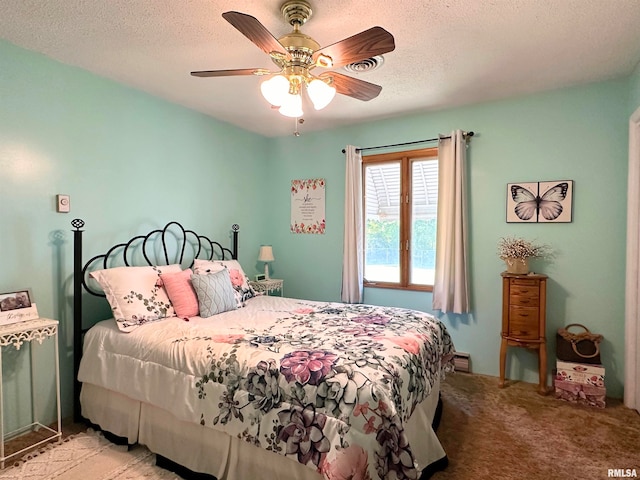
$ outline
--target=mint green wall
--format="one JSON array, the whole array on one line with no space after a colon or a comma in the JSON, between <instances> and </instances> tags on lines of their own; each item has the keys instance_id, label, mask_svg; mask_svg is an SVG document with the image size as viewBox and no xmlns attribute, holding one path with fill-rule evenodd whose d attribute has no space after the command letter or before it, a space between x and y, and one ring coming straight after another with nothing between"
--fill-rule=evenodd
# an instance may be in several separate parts
<instances>
[{"instance_id":1,"label":"mint green wall","mask_svg":"<svg viewBox=\"0 0 640 480\"><path fill-rule=\"evenodd\" d=\"M473 315L444 316L458 350L470 352L473 372L498 375L499 336L501 325L501 272L505 267L496 255L496 242L503 235L518 235L549 244L556 252L556 259L550 264L533 263L533 269L549 275L547 330L550 372L554 366L555 332L560 326L575 322L583 323L605 337L602 353L606 369L608 394L618 397L622 396L623 362L626 185L628 138L628 81L620 80L445 111L374 122L335 130L274 139L270 157L272 242L276 259L273 275L285 279L287 296L337 301L340 297L344 187L344 158L341 152L345 145L370 146L430 138L457 128L476 131L468 150L470 203L470 266ZM574 221L567 224L506 224L505 219L506 183L574 179ZM290 182L293 178L326 178L326 235L296 235L289 233ZM366 288L364 302L431 310L431 294ZM509 349L508 376L537 383L536 355L523 349Z\"/></svg>"},{"instance_id":2,"label":"mint green wall","mask_svg":"<svg viewBox=\"0 0 640 480\"><path fill-rule=\"evenodd\" d=\"M581 321L606 337L603 347L609 395L622 396L625 204L629 102L640 106L640 70L627 79L476 106L375 122L317 133L267 139L0 41L0 167L2 182L0 189L0 253L0 292L31 287L41 315L59 319L63 417L71 413L72 350L71 319L71 218L86 219L85 257L102 251L105 246L175 219L192 228L225 238L232 222L241 224L240 259L249 275L263 269L256 261L258 244L273 243L275 258L271 275L285 279L286 296L332 301L340 299L344 188L344 158L340 150L347 144L368 146L427 138L459 128L478 132L469 149L472 297L475 306L473 316L444 317L459 350L471 353L473 371L497 376L500 321L500 273L504 267L494 254L498 237L513 234L538 239L555 247L558 256L553 264L533 266L550 276L548 311L549 352L554 352L554 331L561 325ZM550 225L517 225L504 223L505 193L507 182L574 179L574 223ZM327 178L326 235L293 235L289 233L290 179L317 177ZM28 349L3 348L5 418L8 431L29 415ZM367 288L365 302L430 310L431 294ZM510 349L509 376L536 383L535 356L530 352ZM56 193L71 194L71 214L55 213ZM51 348L46 344L38 349L36 361L50 362ZM39 393L52 398L52 380L39 381ZM53 419L52 400L46 402Z\"/></svg>"},{"instance_id":3,"label":"mint green wall","mask_svg":"<svg viewBox=\"0 0 640 480\"><path fill-rule=\"evenodd\" d=\"M0 253L0 293L30 287L41 316L60 320L60 345L63 416L71 415L72 400L72 313L71 308L72 240L70 221L77 217L85 219L85 259L113 244L175 220L190 228L230 241L230 226L235 222L241 225L240 258L242 262L253 262L267 224L255 211L264 197L261 191L267 170L263 155L269 140L75 68L65 66L5 42L0 42L0 202ZM6 346L3 350L3 378L6 430L10 431L29 414L28 348L18 351ZM71 194L71 214L55 213L56 193ZM38 359L45 368L51 365L51 349L44 343ZM45 394L53 391L52 383L42 381L40 388Z\"/></svg>"}]
</instances>

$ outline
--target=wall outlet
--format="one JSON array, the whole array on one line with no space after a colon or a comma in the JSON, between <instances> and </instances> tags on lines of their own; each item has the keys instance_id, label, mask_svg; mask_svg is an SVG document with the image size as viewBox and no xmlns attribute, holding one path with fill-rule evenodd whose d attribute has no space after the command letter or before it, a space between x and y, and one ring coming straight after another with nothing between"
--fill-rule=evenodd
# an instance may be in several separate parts
<instances>
[{"instance_id":1,"label":"wall outlet","mask_svg":"<svg viewBox=\"0 0 640 480\"><path fill-rule=\"evenodd\" d=\"M56 196L57 200L57 212L63 213L67 213L70 212L70 199L69 195L59 194Z\"/></svg>"}]
</instances>

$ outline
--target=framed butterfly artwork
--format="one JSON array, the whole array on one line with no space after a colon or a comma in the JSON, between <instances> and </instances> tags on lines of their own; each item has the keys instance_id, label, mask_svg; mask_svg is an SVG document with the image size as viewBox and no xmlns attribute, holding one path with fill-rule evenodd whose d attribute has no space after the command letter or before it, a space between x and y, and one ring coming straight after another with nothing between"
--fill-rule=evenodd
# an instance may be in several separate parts
<instances>
[{"instance_id":1,"label":"framed butterfly artwork","mask_svg":"<svg viewBox=\"0 0 640 480\"><path fill-rule=\"evenodd\" d=\"M567 223L572 221L573 180L560 180L558 181L550 181L522 183L511 183L507 185L506 219L507 223L523 222L528 223Z\"/></svg>"}]
</instances>

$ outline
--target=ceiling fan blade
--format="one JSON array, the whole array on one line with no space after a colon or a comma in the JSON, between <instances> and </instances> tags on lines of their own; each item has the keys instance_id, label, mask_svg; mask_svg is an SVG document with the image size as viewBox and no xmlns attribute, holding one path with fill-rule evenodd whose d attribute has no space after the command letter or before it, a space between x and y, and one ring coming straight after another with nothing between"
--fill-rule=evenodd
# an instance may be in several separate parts
<instances>
[{"instance_id":1,"label":"ceiling fan blade","mask_svg":"<svg viewBox=\"0 0 640 480\"><path fill-rule=\"evenodd\" d=\"M364 101L368 101L378 96L382 89L381 86L348 76L335 72L329 72L321 74L319 78L333 78L333 85L336 89L337 93L355 98Z\"/></svg>"},{"instance_id":2,"label":"ceiling fan blade","mask_svg":"<svg viewBox=\"0 0 640 480\"><path fill-rule=\"evenodd\" d=\"M381 27L373 27L369 29L331 45L322 48L314 53L314 62L321 55L325 55L332 58L332 62L331 67L338 67L379 55L393 51L395 48L395 44L393 35Z\"/></svg>"},{"instance_id":3,"label":"ceiling fan blade","mask_svg":"<svg viewBox=\"0 0 640 480\"><path fill-rule=\"evenodd\" d=\"M263 75L271 73L263 69L255 68L253 69L239 69L223 70L201 71L197 71L191 72L191 76L202 77L222 77L227 76L250 75Z\"/></svg>"},{"instance_id":4,"label":"ceiling fan blade","mask_svg":"<svg viewBox=\"0 0 640 480\"><path fill-rule=\"evenodd\" d=\"M255 17L235 11L230 11L222 14L223 18L226 20L262 50L268 54L274 51L286 56L286 49L280 43Z\"/></svg>"}]
</instances>

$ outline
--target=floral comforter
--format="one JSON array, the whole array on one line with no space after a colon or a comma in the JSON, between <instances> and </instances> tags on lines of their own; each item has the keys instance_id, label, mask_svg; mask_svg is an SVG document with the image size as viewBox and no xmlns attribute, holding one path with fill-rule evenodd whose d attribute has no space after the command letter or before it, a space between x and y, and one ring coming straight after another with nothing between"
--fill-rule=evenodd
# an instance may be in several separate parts
<instances>
[{"instance_id":1,"label":"floral comforter","mask_svg":"<svg viewBox=\"0 0 640 480\"><path fill-rule=\"evenodd\" d=\"M86 334L79 381L92 383L169 410L179 418L223 431L265 449L291 458L317 471L327 479L417 479L425 466L417 462L405 430L415 409L429 394L444 372L452 369L453 345L443 324L429 314L411 310L373 306L314 302L263 296L248 300L247 307L205 319L195 317L188 322L173 318L147 324L128 334L119 333L113 321L101 322Z\"/></svg>"}]
</instances>

